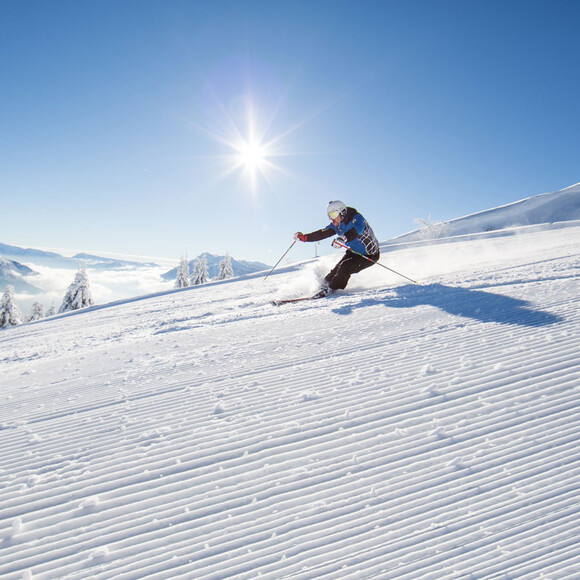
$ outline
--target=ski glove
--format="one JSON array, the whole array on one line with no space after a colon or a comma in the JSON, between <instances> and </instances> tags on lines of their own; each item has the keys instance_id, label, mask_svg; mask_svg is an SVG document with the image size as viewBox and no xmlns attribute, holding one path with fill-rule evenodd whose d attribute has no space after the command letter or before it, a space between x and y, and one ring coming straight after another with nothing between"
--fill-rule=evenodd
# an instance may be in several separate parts
<instances>
[{"instance_id":1,"label":"ski glove","mask_svg":"<svg viewBox=\"0 0 580 580\"><path fill-rule=\"evenodd\" d=\"M299 240L302 242L306 242L307 240L307 235L306 235L301 232L296 232L294 235L294 240Z\"/></svg>"},{"instance_id":2,"label":"ski glove","mask_svg":"<svg viewBox=\"0 0 580 580\"><path fill-rule=\"evenodd\" d=\"M333 240L332 245L334 248L339 249L343 248L346 243L346 239L344 237L340 236Z\"/></svg>"}]
</instances>

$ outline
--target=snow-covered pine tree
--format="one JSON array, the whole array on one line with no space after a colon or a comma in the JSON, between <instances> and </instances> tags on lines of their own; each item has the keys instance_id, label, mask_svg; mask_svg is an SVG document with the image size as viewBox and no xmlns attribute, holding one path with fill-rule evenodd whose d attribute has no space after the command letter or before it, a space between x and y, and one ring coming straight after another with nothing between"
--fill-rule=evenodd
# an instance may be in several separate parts
<instances>
[{"instance_id":1,"label":"snow-covered pine tree","mask_svg":"<svg viewBox=\"0 0 580 580\"><path fill-rule=\"evenodd\" d=\"M43 304L39 302L34 302L33 306L32 307L32 312L28 320L30 322L37 320L39 320L45 317L45 312Z\"/></svg>"},{"instance_id":2,"label":"snow-covered pine tree","mask_svg":"<svg viewBox=\"0 0 580 580\"><path fill-rule=\"evenodd\" d=\"M191 280L192 285L198 285L206 283L209 279L209 275L207 261L206 256L203 255L195 259L192 277Z\"/></svg>"},{"instance_id":3,"label":"snow-covered pine tree","mask_svg":"<svg viewBox=\"0 0 580 580\"><path fill-rule=\"evenodd\" d=\"M21 324L23 321L23 317L14 300L14 287L9 285L6 289L0 303L0 328L6 328Z\"/></svg>"},{"instance_id":4,"label":"snow-covered pine tree","mask_svg":"<svg viewBox=\"0 0 580 580\"><path fill-rule=\"evenodd\" d=\"M74 280L68 288L59 311L59 313L85 308L94 304L86 271L83 267L82 269L77 272Z\"/></svg>"},{"instance_id":5,"label":"snow-covered pine tree","mask_svg":"<svg viewBox=\"0 0 580 580\"><path fill-rule=\"evenodd\" d=\"M56 313L56 309L54 303L53 303L46 313L45 316L46 317L54 316Z\"/></svg>"},{"instance_id":6,"label":"snow-covered pine tree","mask_svg":"<svg viewBox=\"0 0 580 580\"><path fill-rule=\"evenodd\" d=\"M219 280L223 280L231 278L234 276L233 268L231 262L231 258L229 254L230 253L226 253L224 259L220 261L219 266L219 270L217 278Z\"/></svg>"},{"instance_id":7,"label":"snow-covered pine tree","mask_svg":"<svg viewBox=\"0 0 580 580\"><path fill-rule=\"evenodd\" d=\"M179 265L177 271L176 279L174 284L175 288L184 288L190 286L190 278L189 265L187 257L182 257Z\"/></svg>"}]
</instances>

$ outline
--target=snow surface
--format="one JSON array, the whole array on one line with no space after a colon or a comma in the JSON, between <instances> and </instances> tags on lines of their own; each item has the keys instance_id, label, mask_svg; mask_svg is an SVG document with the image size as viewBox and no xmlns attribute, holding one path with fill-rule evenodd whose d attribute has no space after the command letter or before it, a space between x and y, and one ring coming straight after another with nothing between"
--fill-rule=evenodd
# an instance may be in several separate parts
<instances>
[{"instance_id":1,"label":"snow surface","mask_svg":"<svg viewBox=\"0 0 580 580\"><path fill-rule=\"evenodd\" d=\"M377 266L354 276L347 290L323 300L273 307L268 300L309 292L338 256L329 256L272 274L265 283L261 276L199 286L67 314L0 331L0 514L0 578L5 579L331 579L558 579L580 578L580 284L580 223L566 227L522 228L510 236L468 237L449 243L385 247L382 263L420 281L416 286Z\"/></svg>"}]
</instances>

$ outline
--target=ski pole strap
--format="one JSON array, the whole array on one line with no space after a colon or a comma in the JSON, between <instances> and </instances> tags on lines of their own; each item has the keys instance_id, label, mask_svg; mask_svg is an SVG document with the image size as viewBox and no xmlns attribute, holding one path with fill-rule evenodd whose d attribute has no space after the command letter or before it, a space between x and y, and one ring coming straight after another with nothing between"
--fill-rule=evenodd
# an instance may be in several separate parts
<instances>
[{"instance_id":1,"label":"ski pole strap","mask_svg":"<svg viewBox=\"0 0 580 580\"><path fill-rule=\"evenodd\" d=\"M288 249L286 251L265 277L263 280L264 281L266 280L278 265L288 253L292 248L295 244L297 240L295 239Z\"/></svg>"},{"instance_id":2,"label":"ski pole strap","mask_svg":"<svg viewBox=\"0 0 580 580\"><path fill-rule=\"evenodd\" d=\"M418 284L418 282L395 270L390 268L379 262L374 260L367 256L358 252L339 242L337 244L346 249L358 255L375 264L380 266L406 279L415 284Z\"/></svg>"}]
</instances>

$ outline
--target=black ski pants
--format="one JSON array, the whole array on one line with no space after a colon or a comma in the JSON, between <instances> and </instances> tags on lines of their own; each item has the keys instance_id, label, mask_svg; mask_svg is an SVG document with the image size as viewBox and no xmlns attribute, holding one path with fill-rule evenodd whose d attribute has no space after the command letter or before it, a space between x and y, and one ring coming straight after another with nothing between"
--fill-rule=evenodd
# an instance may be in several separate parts
<instances>
[{"instance_id":1,"label":"black ski pants","mask_svg":"<svg viewBox=\"0 0 580 580\"><path fill-rule=\"evenodd\" d=\"M332 290L344 289L347 285L351 275L359 272L373 265L379 259L380 255L368 256L373 262L358 254L348 251L325 278L325 280Z\"/></svg>"}]
</instances>

